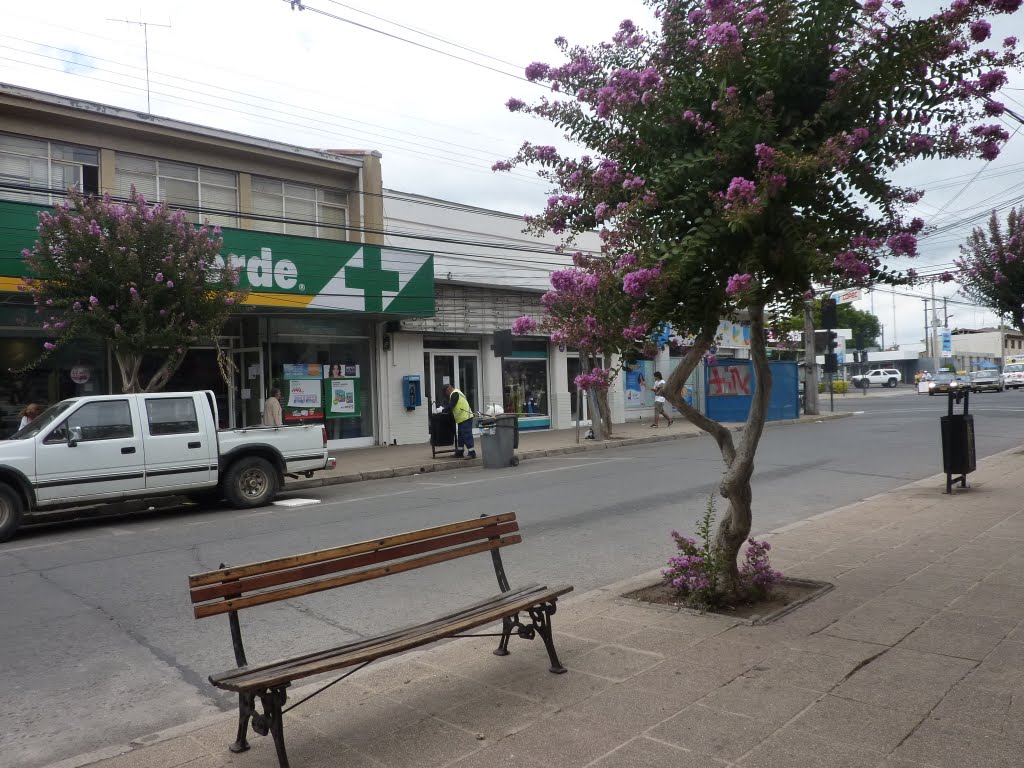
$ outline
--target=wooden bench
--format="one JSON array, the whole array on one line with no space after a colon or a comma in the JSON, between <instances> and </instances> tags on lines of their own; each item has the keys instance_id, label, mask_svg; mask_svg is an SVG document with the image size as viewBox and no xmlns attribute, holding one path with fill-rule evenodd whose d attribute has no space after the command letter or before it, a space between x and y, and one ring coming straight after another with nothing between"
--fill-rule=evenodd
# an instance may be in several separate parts
<instances>
[{"instance_id":1,"label":"wooden bench","mask_svg":"<svg viewBox=\"0 0 1024 768\"><path fill-rule=\"evenodd\" d=\"M528 640L540 635L549 656L551 673L565 673L556 653L550 625L558 597L573 590L572 586L545 587L534 583L517 589L510 588L501 561L500 548L522 542L515 513L488 516L340 547L235 567L226 567L189 577L190 595L196 619L227 613L237 668L209 676L210 682L218 688L239 693L239 721L237 737L230 750L237 753L248 749L247 732L250 719L255 732L273 737L281 768L289 768L283 733L283 713L373 661L445 638L472 636L499 636L496 655L505 656L512 633ZM238 611L371 580L489 551L501 593L427 622L368 639L262 664L249 664L244 650ZM346 674L285 709L286 690L295 680L347 668ZM501 632L491 635L465 635L466 631L501 620ZM529 617L529 624L520 619L522 613Z\"/></svg>"}]
</instances>

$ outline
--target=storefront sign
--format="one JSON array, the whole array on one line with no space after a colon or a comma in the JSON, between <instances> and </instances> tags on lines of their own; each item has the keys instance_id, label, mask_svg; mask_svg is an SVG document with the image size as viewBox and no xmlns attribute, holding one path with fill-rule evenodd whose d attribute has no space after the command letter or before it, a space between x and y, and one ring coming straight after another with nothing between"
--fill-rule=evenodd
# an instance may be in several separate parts
<instances>
[{"instance_id":1,"label":"storefront sign","mask_svg":"<svg viewBox=\"0 0 1024 768\"><path fill-rule=\"evenodd\" d=\"M226 228L221 231L224 243L219 259L221 264L229 262L240 270L240 286L251 291L247 304L298 309L304 308L426 317L434 315L433 257L430 253L318 238L303 237ZM0 201L0 291L17 291L26 273L25 264L18 254L35 243L38 205Z\"/></svg>"},{"instance_id":2,"label":"storefront sign","mask_svg":"<svg viewBox=\"0 0 1024 768\"><path fill-rule=\"evenodd\" d=\"M84 366L73 366L70 371L70 379L76 384L83 384L89 381L90 377L90 372L88 367Z\"/></svg>"}]
</instances>

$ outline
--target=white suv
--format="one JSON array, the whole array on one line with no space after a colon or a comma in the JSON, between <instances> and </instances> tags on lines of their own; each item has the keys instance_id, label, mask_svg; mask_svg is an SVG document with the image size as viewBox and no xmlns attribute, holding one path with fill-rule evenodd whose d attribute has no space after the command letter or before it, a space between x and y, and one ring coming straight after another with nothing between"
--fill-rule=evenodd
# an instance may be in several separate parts
<instances>
[{"instance_id":1,"label":"white suv","mask_svg":"<svg viewBox=\"0 0 1024 768\"><path fill-rule=\"evenodd\" d=\"M1010 389L1018 389L1024 386L1024 363L1012 363L1004 366L1001 376L1002 382L1005 388Z\"/></svg>"},{"instance_id":2,"label":"white suv","mask_svg":"<svg viewBox=\"0 0 1024 768\"><path fill-rule=\"evenodd\" d=\"M857 387L861 387L866 388L873 384L890 387L896 387L902 380L902 376L899 370L893 369L874 369L863 375L855 375L851 377L851 382Z\"/></svg>"}]
</instances>

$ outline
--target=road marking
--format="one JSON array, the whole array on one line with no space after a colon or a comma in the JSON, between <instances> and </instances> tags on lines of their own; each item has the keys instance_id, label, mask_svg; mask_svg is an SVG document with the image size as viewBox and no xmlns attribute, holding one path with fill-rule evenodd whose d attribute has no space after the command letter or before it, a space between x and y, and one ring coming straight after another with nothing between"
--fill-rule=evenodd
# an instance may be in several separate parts
<instances>
[{"instance_id":1,"label":"road marking","mask_svg":"<svg viewBox=\"0 0 1024 768\"><path fill-rule=\"evenodd\" d=\"M312 498L290 498L273 501L272 504L276 506L291 508L320 504L322 499Z\"/></svg>"},{"instance_id":2,"label":"road marking","mask_svg":"<svg viewBox=\"0 0 1024 768\"><path fill-rule=\"evenodd\" d=\"M568 466L525 472L518 472L493 478L488 477L467 481L448 483L424 482L418 482L417 485L426 486L453 487L490 482L508 477L518 478L535 475L577 469L577 466ZM621 458L608 458L597 461L590 462L588 466L596 466L601 464L629 460Z\"/></svg>"},{"instance_id":3,"label":"road marking","mask_svg":"<svg viewBox=\"0 0 1024 768\"><path fill-rule=\"evenodd\" d=\"M0 548L0 555L14 552L25 551L68 544L81 541L93 540L97 537L76 537L67 539L55 541L49 541L36 544L26 545L18 547L6 547Z\"/></svg>"}]
</instances>

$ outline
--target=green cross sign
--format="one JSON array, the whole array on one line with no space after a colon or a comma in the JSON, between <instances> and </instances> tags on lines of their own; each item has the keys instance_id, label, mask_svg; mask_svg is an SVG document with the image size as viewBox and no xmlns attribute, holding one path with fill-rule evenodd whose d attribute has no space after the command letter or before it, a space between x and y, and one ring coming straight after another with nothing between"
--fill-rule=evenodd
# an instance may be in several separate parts
<instances>
[{"instance_id":1,"label":"green cross sign","mask_svg":"<svg viewBox=\"0 0 1024 768\"><path fill-rule=\"evenodd\" d=\"M345 267L345 282L347 287L360 289L364 290L365 312L383 312L383 291L398 292L399 288L399 272L382 269L381 251L377 249L363 249L363 267Z\"/></svg>"}]
</instances>

